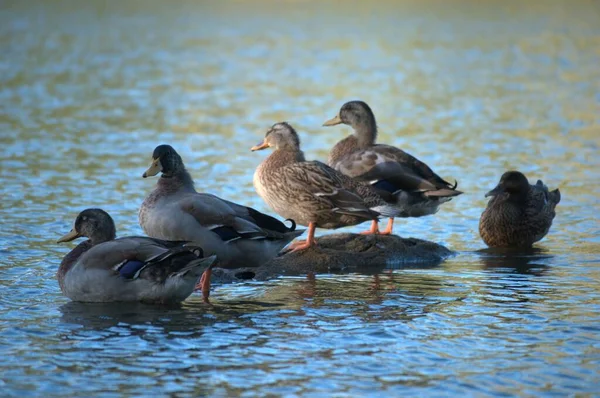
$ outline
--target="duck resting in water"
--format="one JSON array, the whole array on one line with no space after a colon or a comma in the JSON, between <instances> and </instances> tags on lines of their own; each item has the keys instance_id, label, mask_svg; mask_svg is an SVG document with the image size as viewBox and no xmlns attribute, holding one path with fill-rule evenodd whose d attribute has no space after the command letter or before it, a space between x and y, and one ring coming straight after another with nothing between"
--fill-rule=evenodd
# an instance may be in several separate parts
<instances>
[{"instance_id":1,"label":"duck resting in water","mask_svg":"<svg viewBox=\"0 0 600 398\"><path fill-rule=\"evenodd\" d=\"M432 171L430 167L413 156L396 147L376 143L377 127L374 115L369 106L363 101L351 101L344 104L337 115L324 123L324 126L334 126L342 123L351 126L354 130L353 134L338 142L330 151L328 164L339 172L372 185L389 204L397 208L398 217L420 217L436 213L440 205L461 194L461 191L456 190L457 184L450 184ZM387 227L383 232L379 232L377 220L373 221L371 229L365 233L392 234L394 218L390 218Z\"/></svg>"},{"instance_id":2,"label":"duck resting in water","mask_svg":"<svg viewBox=\"0 0 600 398\"><path fill-rule=\"evenodd\" d=\"M491 198L481 216L479 224L479 231L482 238L489 247L504 247L527 248L544 237L549 231L555 216L555 208L562 198L558 188L550 192L545 184L539 179L535 185L530 185L525 175L517 171L508 171L503 174L497 186L484 196Z\"/></svg>"},{"instance_id":3,"label":"duck resting in water","mask_svg":"<svg viewBox=\"0 0 600 398\"><path fill-rule=\"evenodd\" d=\"M216 255L205 257L202 248L182 242L173 242L145 237L126 237L116 238L116 234L114 222L108 213L100 209L86 209L77 216L72 230L59 239L57 243L68 242L81 237L89 238L77 246L63 258L58 270L57 276L61 290L66 296L75 301L90 302L130 302L135 301L157 303L176 303L184 300L191 294L203 271L211 267L216 259Z\"/></svg>"},{"instance_id":4,"label":"duck resting in water","mask_svg":"<svg viewBox=\"0 0 600 398\"><path fill-rule=\"evenodd\" d=\"M306 161L303 153L300 148L300 141L297 133L291 125L285 122L275 124L267 131L263 142L251 148L253 152L271 147L275 150L256 169L253 180L256 191L272 209L283 217L293 219L298 223L309 227L307 240L293 243L292 251L303 250L317 244L314 238L315 228L335 229L377 219L380 215L393 216L396 209L384 201L370 185L351 178L318 161Z\"/></svg>"}]
</instances>

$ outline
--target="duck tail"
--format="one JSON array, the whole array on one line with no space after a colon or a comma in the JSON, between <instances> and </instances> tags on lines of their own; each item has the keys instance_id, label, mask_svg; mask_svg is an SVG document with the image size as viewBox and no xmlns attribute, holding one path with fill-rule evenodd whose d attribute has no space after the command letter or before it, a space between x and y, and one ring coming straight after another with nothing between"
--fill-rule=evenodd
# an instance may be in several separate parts
<instances>
[{"instance_id":1,"label":"duck tail","mask_svg":"<svg viewBox=\"0 0 600 398\"><path fill-rule=\"evenodd\" d=\"M194 279L194 284L203 273L203 272L214 267L217 259L216 255L212 255L204 258L199 258L191 261L183 268L169 275L169 277L189 278Z\"/></svg>"},{"instance_id":2,"label":"duck tail","mask_svg":"<svg viewBox=\"0 0 600 398\"><path fill-rule=\"evenodd\" d=\"M560 201L561 199L561 194L558 188L549 193L550 199L554 204L555 207Z\"/></svg>"},{"instance_id":3,"label":"duck tail","mask_svg":"<svg viewBox=\"0 0 600 398\"><path fill-rule=\"evenodd\" d=\"M436 190L423 192L426 197L435 197L446 198L450 198L463 194L463 192L461 191L456 190L448 188L444 188Z\"/></svg>"}]
</instances>

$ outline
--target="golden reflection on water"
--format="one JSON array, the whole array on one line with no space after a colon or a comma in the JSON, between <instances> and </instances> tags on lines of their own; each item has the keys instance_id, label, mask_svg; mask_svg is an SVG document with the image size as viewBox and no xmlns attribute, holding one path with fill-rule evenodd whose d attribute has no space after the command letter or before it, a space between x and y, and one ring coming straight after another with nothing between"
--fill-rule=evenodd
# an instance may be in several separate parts
<instances>
[{"instance_id":1,"label":"golden reflection on water","mask_svg":"<svg viewBox=\"0 0 600 398\"><path fill-rule=\"evenodd\" d=\"M169 143L179 151L201 190L268 211L252 187L252 174L265 155L248 151L274 122L286 120L298 128L308 158L326 159L329 149L350 131L348 127L321 127L349 99L363 99L374 109L380 128L380 142L397 145L431 165L443 177L456 180L466 193L447 204L434 216L398 222L398 233L443 243L460 254L434 269L397 271L388 274L256 282L217 288L213 297L223 305L211 310L197 307L196 297L163 321L166 333L176 327L202 336L187 343L204 347L227 346L235 355L239 341L223 343L220 338L236 339L233 321L243 323L239 333L271 333L270 340L258 339L255 346L296 344L294 353L304 360L306 346L323 343L321 333L329 333L328 347L335 347L335 327L378 328L383 321L398 347L409 352L412 344L420 343L418 351L402 358L421 383L441 386L445 393L452 379L467 383L475 368L494 376L510 364L530 360L530 349L544 350L561 369L569 368L584 385L594 364L564 365L561 361L577 352L595 353L588 329L597 315L598 252L600 109L600 3L596 1L302 1L58 1L4 1L0 6L0 149L0 219L0 284L12 293L3 296L3 323L34 329L10 335L10 341L43 348L62 313L61 334L78 344L80 326L99 330L101 351L112 345L122 319L76 306L54 308L63 301L53 276L61 257L71 248L54 244L82 208L103 207L116 219L119 235L142 233L137 223L137 209L157 179L141 179L156 144ZM471 252L484 247L477 233L477 221L485 203L483 194L496 184L503 171L513 168L522 170L534 181L540 178L563 193L555 222L538 256L506 260ZM241 392L233 381L255 370L254 364L242 373L235 362L233 369L217 369L227 375L226 391ZM557 370L546 363L531 376L556 386ZM429 372L420 368L424 361L455 356L452 364ZM337 353L339 369L369 357ZM497 389L516 394L526 387L492 379ZM470 352L484 353L482 362L461 362L455 358ZM236 361L227 351L207 350L209 359ZM488 340L510 348L496 354L480 343ZM133 321L147 326L159 316L149 312ZM41 375L36 357L33 366L21 363L26 374ZM296 338L306 328L315 331L315 342ZM211 340L206 328L232 327ZM131 361L149 356L144 343ZM531 346L510 346L510 337L526 341ZM376 334L364 336L360 344L369 345ZM346 320L356 324L337 324L332 318ZM374 351L371 359L387 364ZM183 361L197 367L197 357ZM289 317L297 323L291 328L285 323ZM0 326L0 342L7 339Z\"/></svg>"}]
</instances>

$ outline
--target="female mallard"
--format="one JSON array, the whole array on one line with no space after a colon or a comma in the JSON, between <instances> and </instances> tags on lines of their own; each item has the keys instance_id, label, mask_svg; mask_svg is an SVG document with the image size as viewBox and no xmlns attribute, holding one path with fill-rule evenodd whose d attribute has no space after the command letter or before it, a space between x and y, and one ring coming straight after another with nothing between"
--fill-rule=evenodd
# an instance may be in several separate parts
<instances>
[{"instance_id":1,"label":"female mallard","mask_svg":"<svg viewBox=\"0 0 600 398\"><path fill-rule=\"evenodd\" d=\"M491 247L529 247L534 243L540 240L548 233L555 215L555 207L560 201L561 197L559 189L550 192L540 179L535 185L530 185L525 175L517 171L509 171L503 174L498 185L492 190L486 193L485 197L492 196L480 218L479 229L480 234L486 244Z\"/></svg>"},{"instance_id":2,"label":"female mallard","mask_svg":"<svg viewBox=\"0 0 600 398\"><path fill-rule=\"evenodd\" d=\"M331 126L343 123L351 126L355 133L337 143L330 152L328 163L333 168L349 176L369 183L379 192L387 192L387 201L398 208L398 217L418 217L433 214L438 211L439 205L462 193L456 190L457 184L452 185L433 172L429 166L402 150L388 145L376 144L377 128L374 115L367 103L360 101L352 101L344 104L337 116L325 122L323 126ZM381 234L392 234L393 218L390 218L386 230ZM378 224L374 221L369 233L379 233Z\"/></svg>"},{"instance_id":3,"label":"female mallard","mask_svg":"<svg viewBox=\"0 0 600 398\"><path fill-rule=\"evenodd\" d=\"M203 271L211 266L215 262L216 256L201 258L204 250L195 246L188 246L183 242L171 242L145 237L124 237L116 239L115 225L109 214L100 209L86 209L77 216L72 230L58 240L58 243L71 241L79 237L90 238L81 243L65 256L58 269L57 276L62 292L72 300L87 302L113 302L134 301L168 303L182 302L191 294Z\"/></svg>"},{"instance_id":4,"label":"female mallard","mask_svg":"<svg viewBox=\"0 0 600 398\"><path fill-rule=\"evenodd\" d=\"M295 231L295 222L290 229L275 218L248 207L224 200L214 195L196 192L192 178L186 169L180 156L170 145L160 145L154 150L152 163L148 170L143 174L144 178L162 173L155 188L144 201L139 212L139 223L147 235L158 239L191 241L202 246L206 253L217 255L218 266L224 268L257 267L274 258L283 247L304 231ZM210 286L210 269L203 277L203 295L207 301Z\"/></svg>"},{"instance_id":5,"label":"female mallard","mask_svg":"<svg viewBox=\"0 0 600 398\"><path fill-rule=\"evenodd\" d=\"M286 122L274 124L266 133L263 143L250 148L254 151L272 147L274 151L257 169L254 175L254 185L257 192L272 209L283 217L294 219L298 223L309 227L307 240L293 244L293 250L303 250L315 244L314 235L316 227L331 229L358 224L370 220L376 220L380 214L391 215L393 210L370 186L339 173L325 164L317 161L306 161L300 147L299 137L294 129Z\"/></svg>"}]
</instances>

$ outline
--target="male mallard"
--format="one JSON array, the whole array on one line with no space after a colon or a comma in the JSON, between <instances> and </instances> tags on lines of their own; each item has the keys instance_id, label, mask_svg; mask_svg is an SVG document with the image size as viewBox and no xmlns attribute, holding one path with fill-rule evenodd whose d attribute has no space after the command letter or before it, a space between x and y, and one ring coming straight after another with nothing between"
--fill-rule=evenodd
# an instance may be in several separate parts
<instances>
[{"instance_id":1,"label":"male mallard","mask_svg":"<svg viewBox=\"0 0 600 398\"><path fill-rule=\"evenodd\" d=\"M315 227L334 229L345 226L355 225L370 220L376 220L380 213L390 215L393 210L369 185L348 177L321 162L305 160L297 133L287 122L275 123L266 133L263 143L252 147L252 151L273 147L274 151L256 170L253 181L256 191L272 209L283 217L294 219L298 223L309 227L308 240L293 244L293 250L303 250L315 244L314 235Z\"/></svg>"},{"instance_id":2,"label":"male mallard","mask_svg":"<svg viewBox=\"0 0 600 398\"><path fill-rule=\"evenodd\" d=\"M344 103L337 116L325 122L323 126L331 126L343 123L354 128L354 133L337 143L330 152L328 164L335 169L349 176L369 183L379 192L385 192L389 195L387 201L398 208L398 217L418 217L433 214L438 210L439 205L462 193L456 190L457 184L452 185L433 172L429 166L402 150L392 146L375 143L377 135L377 127L374 115L369 106L360 100ZM392 234L393 218L390 218L386 230L381 234ZM379 233L378 224L374 221L369 233Z\"/></svg>"},{"instance_id":3,"label":"male mallard","mask_svg":"<svg viewBox=\"0 0 600 398\"><path fill-rule=\"evenodd\" d=\"M144 201L139 212L139 222L146 234L158 239L191 241L202 246L206 253L217 255L218 266L224 268L257 267L267 262L277 255L282 248L304 231L295 231L295 223L289 228L276 219L251 208L228 201L211 194L196 192L192 178L186 169L180 156L170 145L160 145L154 149L152 163L148 170L143 174L144 178L162 173L155 188ZM202 288L206 302L210 287L210 269L202 278Z\"/></svg>"},{"instance_id":4,"label":"male mallard","mask_svg":"<svg viewBox=\"0 0 600 398\"><path fill-rule=\"evenodd\" d=\"M86 209L77 216L72 230L58 240L58 243L71 241L79 237L90 238L81 243L65 256L58 269L57 276L62 292L72 300L87 302L111 302L136 301L166 303L173 303L185 300L192 292L202 272L213 264L217 257L213 256L202 258L203 250L196 246L188 246L183 242L172 242L144 237L124 237L115 239L115 225L109 214L100 209Z\"/></svg>"},{"instance_id":5,"label":"male mallard","mask_svg":"<svg viewBox=\"0 0 600 398\"><path fill-rule=\"evenodd\" d=\"M555 215L555 207L560 201L561 197L559 189L550 192L540 179L535 185L530 185L525 175L517 171L508 171L503 174L498 185L492 190L486 193L485 197L492 196L480 218L479 229L480 234L486 244L491 247L529 247L534 243L540 240L548 233Z\"/></svg>"}]
</instances>

